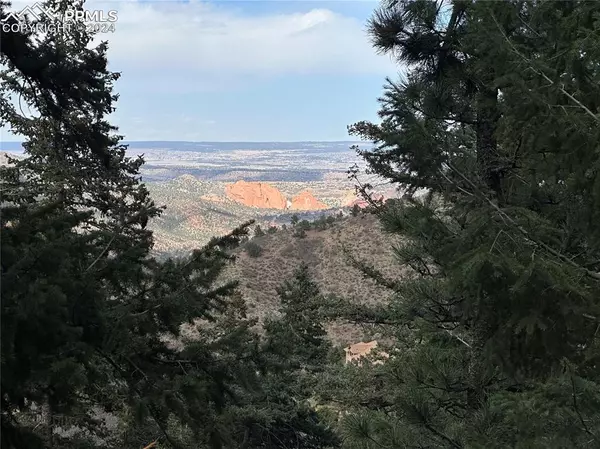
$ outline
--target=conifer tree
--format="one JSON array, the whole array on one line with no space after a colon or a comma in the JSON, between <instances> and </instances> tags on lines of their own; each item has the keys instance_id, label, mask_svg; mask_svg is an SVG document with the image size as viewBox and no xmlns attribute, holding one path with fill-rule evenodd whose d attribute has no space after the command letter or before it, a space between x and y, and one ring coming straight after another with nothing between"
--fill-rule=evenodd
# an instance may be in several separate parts
<instances>
[{"instance_id":1,"label":"conifer tree","mask_svg":"<svg viewBox=\"0 0 600 449\"><path fill-rule=\"evenodd\" d=\"M326 337L326 332L321 323L321 317L319 313L319 306L324 302L318 287L311 277L307 264L301 264L291 281L286 281L277 290L281 303L281 319L267 321L265 328L268 351L285 357L288 365L296 370L316 370L325 360L330 347Z\"/></svg>"},{"instance_id":2,"label":"conifer tree","mask_svg":"<svg viewBox=\"0 0 600 449\"><path fill-rule=\"evenodd\" d=\"M288 447L297 447L319 449L338 447L339 442L333 430L316 411L311 403L316 397L316 387L319 374L323 372L331 346L327 339L318 311L322 298L318 286L312 281L307 265L302 265L296 271L292 280L285 281L278 291L281 302L280 317L268 320L264 325L265 338L260 351L263 358L261 365L265 370L260 380L262 386L260 393L249 399L248 420L252 424L247 434L247 447L281 448Z\"/></svg>"},{"instance_id":3,"label":"conifer tree","mask_svg":"<svg viewBox=\"0 0 600 449\"><path fill-rule=\"evenodd\" d=\"M600 352L598 328L600 321L600 251L597 221L600 194L598 125L600 121L599 10L597 3L573 1L443 2L404 0L385 2L369 23L376 47L407 65L407 74L401 82L388 81L381 103L381 124L362 122L350 127L353 134L376 143L375 150L360 151L372 171L407 191L404 201L377 208L387 230L404 236L395 253L413 273L406 279L390 280L369 269L368 275L395 291L395 299L386 307L363 312L364 320L384 324L396 338L397 351L383 369L382 388L391 400L386 404L365 406L359 391L348 403L356 407L343 427L347 447L524 448L596 447L600 442ZM427 195L416 195L423 188Z\"/></svg>"},{"instance_id":4,"label":"conifer tree","mask_svg":"<svg viewBox=\"0 0 600 449\"><path fill-rule=\"evenodd\" d=\"M254 232L254 236L256 237L260 237L264 235L266 235L260 226L261 225L256 225Z\"/></svg>"},{"instance_id":5,"label":"conifer tree","mask_svg":"<svg viewBox=\"0 0 600 449\"><path fill-rule=\"evenodd\" d=\"M115 130L105 118L113 109L112 84L118 75L107 70L106 43L92 45L91 36L78 27L51 33L2 32L2 81L0 107L1 123L25 139L26 159L1 171L2 191L1 229L2 239L2 448L113 446L138 448L158 438L165 447L239 447L226 439L234 430L226 412L256 375L256 336L249 331L250 322L240 315L232 321L232 295L237 284L218 282L221 270L232 258L229 251L246 236L248 223L183 259L157 260L151 256L152 234L146 224L160 213L140 179L141 158L128 158ZM125 429L108 429L101 423L107 414L117 418ZM181 332L183 324L195 329L196 338L187 340ZM45 5L61 8L83 6L64 1ZM7 5L1 4L0 19L8 16ZM23 110L35 111L32 116L24 115Z\"/></svg>"}]
</instances>

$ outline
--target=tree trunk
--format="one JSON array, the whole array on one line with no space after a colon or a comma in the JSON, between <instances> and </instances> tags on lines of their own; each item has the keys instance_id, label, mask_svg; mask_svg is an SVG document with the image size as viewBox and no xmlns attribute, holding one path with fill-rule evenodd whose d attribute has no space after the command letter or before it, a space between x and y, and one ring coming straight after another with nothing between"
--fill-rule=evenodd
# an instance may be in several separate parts
<instances>
[{"instance_id":1,"label":"tree trunk","mask_svg":"<svg viewBox=\"0 0 600 449\"><path fill-rule=\"evenodd\" d=\"M501 167L495 134L499 117L498 106L498 89L484 86L478 92L477 105L476 140L477 158L481 177L487 187L498 202L502 202Z\"/></svg>"}]
</instances>

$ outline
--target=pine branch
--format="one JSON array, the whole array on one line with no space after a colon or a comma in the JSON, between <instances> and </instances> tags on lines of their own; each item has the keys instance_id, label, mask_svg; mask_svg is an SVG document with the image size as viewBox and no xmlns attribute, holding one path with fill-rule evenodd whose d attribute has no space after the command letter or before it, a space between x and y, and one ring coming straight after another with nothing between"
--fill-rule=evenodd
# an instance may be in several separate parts
<instances>
[{"instance_id":1,"label":"pine branch","mask_svg":"<svg viewBox=\"0 0 600 449\"><path fill-rule=\"evenodd\" d=\"M462 178L471 185L481 199L486 202L500 214L501 218L519 231L525 238L528 242L547 251L564 262L581 271L587 275L587 276L600 281L600 272L594 272L578 264L570 258L544 243L538 241L531 236L528 231L516 222L495 203L491 200L468 178L449 162L445 162L447 166L457 173Z\"/></svg>"},{"instance_id":2,"label":"pine branch","mask_svg":"<svg viewBox=\"0 0 600 449\"><path fill-rule=\"evenodd\" d=\"M471 349L472 347L472 346L459 336L454 334L451 330L446 328L442 326L440 326L442 329L446 331L449 335L458 340L466 346Z\"/></svg>"},{"instance_id":3,"label":"pine branch","mask_svg":"<svg viewBox=\"0 0 600 449\"><path fill-rule=\"evenodd\" d=\"M85 272L88 272L104 255L108 250L116 238L118 234L119 233L114 233L113 237L111 239L102 251L92 263L86 268Z\"/></svg>"},{"instance_id":4,"label":"pine branch","mask_svg":"<svg viewBox=\"0 0 600 449\"><path fill-rule=\"evenodd\" d=\"M453 447L457 449L462 449L463 447L461 444L453 440L427 423L424 423L424 427L445 441Z\"/></svg>"},{"instance_id":5,"label":"pine branch","mask_svg":"<svg viewBox=\"0 0 600 449\"><path fill-rule=\"evenodd\" d=\"M346 245L342 245L342 250L351 266L358 270L366 277L373 280L376 284L396 292L398 288L398 281L394 281L385 277L383 273L373 266L366 263L366 262L356 259Z\"/></svg>"},{"instance_id":6,"label":"pine branch","mask_svg":"<svg viewBox=\"0 0 600 449\"><path fill-rule=\"evenodd\" d=\"M100 349L96 347L96 352L112 366L122 377L131 389L137 394L140 399L144 399L144 396L140 390L136 386L132 384L128 376L125 376L124 370L113 360L111 356L105 353ZM166 439L172 447L176 449L180 447L173 439L163 425L161 420L158 415L153 408L149 406L148 409L154 421L161 430Z\"/></svg>"},{"instance_id":7,"label":"pine branch","mask_svg":"<svg viewBox=\"0 0 600 449\"><path fill-rule=\"evenodd\" d=\"M540 69L535 68L532 62L524 55L520 52L518 50L504 31L492 11L490 14L499 31L510 46L513 52L526 62L529 68L537 74L543 77L551 85L557 84L551 79ZM579 100L567 91L565 90L563 86L558 86L559 90L566 96L574 102L597 122L600 122L600 118Z\"/></svg>"},{"instance_id":8,"label":"pine branch","mask_svg":"<svg viewBox=\"0 0 600 449\"><path fill-rule=\"evenodd\" d=\"M363 184L358 178L358 169L356 165L350 171L351 174L349 179L353 179L357 184L356 189L361 195L376 211L382 211L382 206L381 202L376 202L366 190L371 186L368 184Z\"/></svg>"},{"instance_id":9,"label":"pine branch","mask_svg":"<svg viewBox=\"0 0 600 449\"><path fill-rule=\"evenodd\" d=\"M573 407L583 427L583 430L594 438L594 440L597 440L597 436L590 430L585 421L579 409L578 405L576 389L573 374L569 366L569 375L572 389Z\"/></svg>"}]
</instances>

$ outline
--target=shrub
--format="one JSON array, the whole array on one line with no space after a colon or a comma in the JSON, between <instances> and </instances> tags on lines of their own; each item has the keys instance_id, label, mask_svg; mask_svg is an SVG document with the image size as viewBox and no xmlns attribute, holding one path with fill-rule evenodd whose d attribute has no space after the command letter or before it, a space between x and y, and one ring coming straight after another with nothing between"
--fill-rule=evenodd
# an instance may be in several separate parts
<instances>
[{"instance_id":1,"label":"shrub","mask_svg":"<svg viewBox=\"0 0 600 449\"><path fill-rule=\"evenodd\" d=\"M311 228L311 223L307 220L301 220L303 221L298 222L296 226L297 228L305 230L310 230Z\"/></svg>"},{"instance_id":2,"label":"shrub","mask_svg":"<svg viewBox=\"0 0 600 449\"><path fill-rule=\"evenodd\" d=\"M294 237L300 238L304 238L306 237L306 233L304 228L300 227L293 233Z\"/></svg>"},{"instance_id":3,"label":"shrub","mask_svg":"<svg viewBox=\"0 0 600 449\"><path fill-rule=\"evenodd\" d=\"M313 224L315 229L322 231L322 230L326 230L328 225L326 217L323 215L322 214Z\"/></svg>"},{"instance_id":4,"label":"shrub","mask_svg":"<svg viewBox=\"0 0 600 449\"><path fill-rule=\"evenodd\" d=\"M257 237L259 237L265 235L264 230L263 232L259 224L255 228L254 232L254 236Z\"/></svg>"},{"instance_id":5,"label":"shrub","mask_svg":"<svg viewBox=\"0 0 600 449\"><path fill-rule=\"evenodd\" d=\"M245 248L246 253L251 257L257 257L261 256L263 252L263 248L260 245L255 242L251 241L250 241L246 243Z\"/></svg>"}]
</instances>

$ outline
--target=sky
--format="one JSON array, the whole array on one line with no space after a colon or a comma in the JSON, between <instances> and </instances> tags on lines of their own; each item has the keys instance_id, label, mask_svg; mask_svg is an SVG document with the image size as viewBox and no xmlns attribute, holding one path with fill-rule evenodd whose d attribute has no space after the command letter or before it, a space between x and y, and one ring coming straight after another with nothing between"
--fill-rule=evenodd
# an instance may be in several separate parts
<instances>
[{"instance_id":1,"label":"sky","mask_svg":"<svg viewBox=\"0 0 600 449\"><path fill-rule=\"evenodd\" d=\"M127 140L250 141L351 140L346 126L361 120L377 121L378 99L386 77L398 78L400 67L387 55L378 55L371 45L365 23L379 3L372 1L291 1L287 0L151 1L109 1L93 0L85 3L88 10L117 10L118 18L114 33L103 33L97 38L109 41L109 69L123 73L114 90L120 95L116 111L110 118ZM19 139L3 130L1 138L6 141ZM12 7L16 10L29 2L15 1Z\"/></svg>"}]
</instances>

